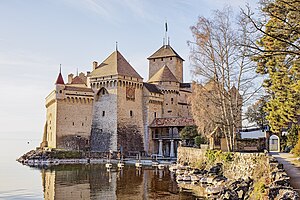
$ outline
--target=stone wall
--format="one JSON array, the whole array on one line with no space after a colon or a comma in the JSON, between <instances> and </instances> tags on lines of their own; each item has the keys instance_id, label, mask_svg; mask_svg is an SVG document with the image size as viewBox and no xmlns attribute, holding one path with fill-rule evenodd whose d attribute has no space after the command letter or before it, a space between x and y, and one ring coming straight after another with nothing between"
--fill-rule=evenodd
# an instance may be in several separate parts
<instances>
[{"instance_id":1,"label":"stone wall","mask_svg":"<svg viewBox=\"0 0 300 200\"><path fill-rule=\"evenodd\" d=\"M91 136L91 151L107 152L111 150L113 151L117 151L117 91L116 86L106 86L108 87L103 87L96 93L94 102L93 115L92 127Z\"/></svg>"},{"instance_id":2,"label":"stone wall","mask_svg":"<svg viewBox=\"0 0 300 200\"><path fill-rule=\"evenodd\" d=\"M144 126L143 115L143 88L142 83L137 78L131 77L123 77L124 80L126 80L125 84L119 85L117 93L117 130L117 148L122 149L124 153L131 151L144 151L144 129L143 124Z\"/></svg>"},{"instance_id":3,"label":"stone wall","mask_svg":"<svg viewBox=\"0 0 300 200\"><path fill-rule=\"evenodd\" d=\"M237 147L238 151L243 151L247 152L256 151L262 152L267 148L266 143L266 138L257 138L259 139L254 138L252 139L249 138L245 139L238 139L237 142Z\"/></svg>"},{"instance_id":4,"label":"stone wall","mask_svg":"<svg viewBox=\"0 0 300 200\"><path fill-rule=\"evenodd\" d=\"M92 100L69 100L69 98L66 98L62 100L57 99L57 119L56 124L57 122L56 134L57 140L56 142L57 148L72 150L77 150L82 149L86 146L89 146L90 135L91 131L92 117L92 112L93 104Z\"/></svg>"},{"instance_id":5,"label":"stone wall","mask_svg":"<svg viewBox=\"0 0 300 200\"><path fill-rule=\"evenodd\" d=\"M176 57L169 57L165 58L161 58L151 59L149 61L149 79L160 69L165 65L167 65L179 82L182 82L183 80L183 61L180 59Z\"/></svg>"},{"instance_id":6,"label":"stone wall","mask_svg":"<svg viewBox=\"0 0 300 200\"><path fill-rule=\"evenodd\" d=\"M204 167L209 168L217 162L222 162L224 167L224 175L229 178L236 179L241 178L245 178L249 177L254 178L257 169L261 168L264 163L268 163L268 157L263 153L227 153L225 152L223 158L220 154L220 159L217 158L213 161L206 156L206 150L186 147L178 147L178 151L177 162L181 164L187 164L193 167ZM228 161L231 154L233 155L232 160ZM226 159L226 154L228 156Z\"/></svg>"}]
</instances>

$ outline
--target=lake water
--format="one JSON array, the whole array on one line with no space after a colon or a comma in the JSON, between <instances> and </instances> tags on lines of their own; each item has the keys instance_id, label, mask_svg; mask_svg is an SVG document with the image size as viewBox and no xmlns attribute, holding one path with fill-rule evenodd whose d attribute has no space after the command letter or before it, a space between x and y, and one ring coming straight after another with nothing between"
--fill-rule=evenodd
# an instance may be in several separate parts
<instances>
[{"instance_id":1,"label":"lake water","mask_svg":"<svg viewBox=\"0 0 300 200\"><path fill-rule=\"evenodd\" d=\"M63 200L92 199L102 199L107 200L120 199L125 200L168 199L179 199L184 200L197 199L189 192L183 191L178 187L173 175L167 169L163 170L154 169L150 166L137 170L134 165L126 165L123 170L117 170L116 165L108 172L104 165L62 165L44 169L33 168L20 164L14 160L27 151L38 146L39 140L8 140L4 139L0 141L1 158L0 169L0 199L20 199L24 200L31 199Z\"/></svg>"}]
</instances>

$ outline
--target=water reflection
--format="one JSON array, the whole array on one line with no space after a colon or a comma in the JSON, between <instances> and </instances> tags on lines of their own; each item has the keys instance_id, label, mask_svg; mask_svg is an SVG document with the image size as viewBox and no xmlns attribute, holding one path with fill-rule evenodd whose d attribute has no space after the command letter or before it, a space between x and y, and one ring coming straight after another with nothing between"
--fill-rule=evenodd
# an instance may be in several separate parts
<instances>
[{"instance_id":1,"label":"water reflection","mask_svg":"<svg viewBox=\"0 0 300 200\"><path fill-rule=\"evenodd\" d=\"M54 200L96 199L102 199L109 200L120 199L124 200L155 199L179 199L186 200L195 199L190 193L184 192L180 192L172 174L167 170L162 170L154 169L151 167L144 167L141 169L137 169L133 166L126 166L121 170L115 169L107 170L104 165L62 165L41 170L45 200Z\"/></svg>"}]
</instances>

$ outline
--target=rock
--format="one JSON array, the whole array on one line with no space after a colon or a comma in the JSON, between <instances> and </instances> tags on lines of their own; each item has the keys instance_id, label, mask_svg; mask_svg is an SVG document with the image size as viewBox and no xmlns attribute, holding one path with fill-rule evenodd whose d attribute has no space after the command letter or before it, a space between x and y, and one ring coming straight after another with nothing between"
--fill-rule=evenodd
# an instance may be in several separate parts
<instances>
[{"instance_id":1,"label":"rock","mask_svg":"<svg viewBox=\"0 0 300 200\"><path fill-rule=\"evenodd\" d=\"M202 177L200 180L201 185L202 184L206 184L207 182L207 177Z\"/></svg>"},{"instance_id":2,"label":"rock","mask_svg":"<svg viewBox=\"0 0 300 200\"><path fill-rule=\"evenodd\" d=\"M227 179L225 176L221 175L220 175L216 177L215 177L212 182L214 185L220 185L224 184L225 181L226 183Z\"/></svg>"},{"instance_id":3,"label":"rock","mask_svg":"<svg viewBox=\"0 0 300 200\"><path fill-rule=\"evenodd\" d=\"M277 197L278 199L283 200L298 200L300 198L299 195L296 191L292 190L285 190L281 191Z\"/></svg>"},{"instance_id":4,"label":"rock","mask_svg":"<svg viewBox=\"0 0 300 200\"><path fill-rule=\"evenodd\" d=\"M237 200L239 199L238 196L237 192L231 190L225 189L227 190L224 190L220 196L220 198L218 199L225 200Z\"/></svg>"},{"instance_id":5,"label":"rock","mask_svg":"<svg viewBox=\"0 0 300 200\"><path fill-rule=\"evenodd\" d=\"M200 180L199 176L195 175L191 175L190 178L191 176L191 181L194 183L198 183Z\"/></svg>"},{"instance_id":6,"label":"rock","mask_svg":"<svg viewBox=\"0 0 300 200\"><path fill-rule=\"evenodd\" d=\"M183 177L183 181L188 182L192 181L191 180L191 177L188 175L184 175Z\"/></svg>"},{"instance_id":7,"label":"rock","mask_svg":"<svg viewBox=\"0 0 300 200\"><path fill-rule=\"evenodd\" d=\"M223 173L222 168L222 163L217 163L217 165L210 168L209 172L207 173L214 175L221 175Z\"/></svg>"},{"instance_id":8,"label":"rock","mask_svg":"<svg viewBox=\"0 0 300 200\"><path fill-rule=\"evenodd\" d=\"M224 190L224 187L222 186L208 186L205 190L208 195L218 194Z\"/></svg>"},{"instance_id":9,"label":"rock","mask_svg":"<svg viewBox=\"0 0 300 200\"><path fill-rule=\"evenodd\" d=\"M278 180L273 181L271 185L272 186L288 186L286 187L290 186L290 178L288 177L284 177L286 178L282 178Z\"/></svg>"},{"instance_id":10,"label":"rock","mask_svg":"<svg viewBox=\"0 0 300 200\"><path fill-rule=\"evenodd\" d=\"M216 177L216 175L210 175L212 176L208 176L206 180L208 184L213 184L213 181Z\"/></svg>"},{"instance_id":11,"label":"rock","mask_svg":"<svg viewBox=\"0 0 300 200\"><path fill-rule=\"evenodd\" d=\"M281 192L281 194L284 193L294 191L292 187L282 186L271 186L269 189L269 193L268 195L269 199L276 199L274 198L278 199L277 197ZM281 195L282 196L285 194Z\"/></svg>"}]
</instances>

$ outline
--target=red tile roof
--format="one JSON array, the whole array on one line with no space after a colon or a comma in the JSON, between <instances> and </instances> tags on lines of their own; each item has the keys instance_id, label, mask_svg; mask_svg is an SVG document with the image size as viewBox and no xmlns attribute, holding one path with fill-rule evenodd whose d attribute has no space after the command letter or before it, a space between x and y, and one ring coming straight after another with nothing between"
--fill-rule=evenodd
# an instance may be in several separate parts
<instances>
[{"instance_id":1,"label":"red tile roof","mask_svg":"<svg viewBox=\"0 0 300 200\"><path fill-rule=\"evenodd\" d=\"M85 84L85 82L78 76L77 76L72 80L71 84Z\"/></svg>"},{"instance_id":2,"label":"red tile roof","mask_svg":"<svg viewBox=\"0 0 300 200\"><path fill-rule=\"evenodd\" d=\"M55 84L65 84L62 76L61 72L60 72L57 79Z\"/></svg>"},{"instance_id":3,"label":"red tile roof","mask_svg":"<svg viewBox=\"0 0 300 200\"><path fill-rule=\"evenodd\" d=\"M180 117L173 117L171 118L157 118L153 120L153 121L150 125L150 127L164 127L181 126L181 127L188 126L192 126L196 124L192 118Z\"/></svg>"}]
</instances>

